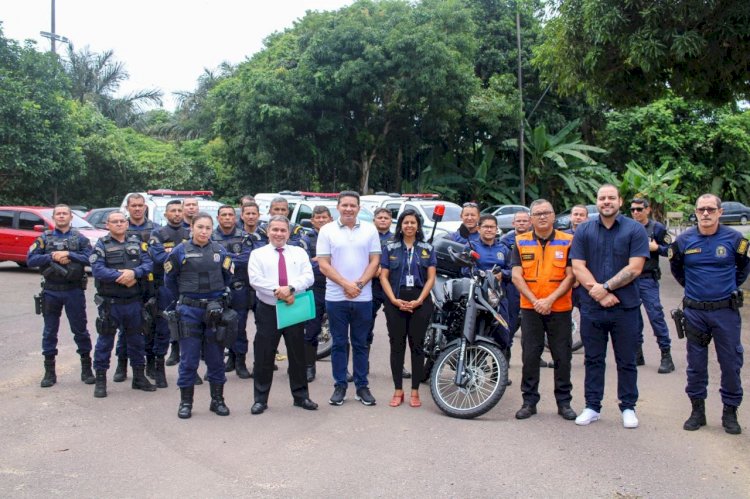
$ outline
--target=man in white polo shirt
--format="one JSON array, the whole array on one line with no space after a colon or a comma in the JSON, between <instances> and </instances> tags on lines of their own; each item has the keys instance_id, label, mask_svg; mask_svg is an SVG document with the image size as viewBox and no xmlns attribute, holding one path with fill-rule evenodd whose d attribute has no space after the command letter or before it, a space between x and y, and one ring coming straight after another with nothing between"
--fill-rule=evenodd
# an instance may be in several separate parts
<instances>
[{"instance_id":1,"label":"man in white polo shirt","mask_svg":"<svg viewBox=\"0 0 750 499\"><path fill-rule=\"evenodd\" d=\"M329 403L336 406L344 404L347 387L346 372L348 363L347 346L351 337L353 359L353 375L356 388L356 399L368 406L376 402L369 389L367 380L369 351L367 339L373 319L372 314L372 296L371 281L377 271L381 250L377 229L372 224L362 223L356 218L360 210L359 193L352 191L344 191L339 194L337 208L340 215L339 219L322 227L317 240L316 249L320 271L327 277L326 294L326 309L333 341L331 359L335 388Z\"/></svg>"}]
</instances>

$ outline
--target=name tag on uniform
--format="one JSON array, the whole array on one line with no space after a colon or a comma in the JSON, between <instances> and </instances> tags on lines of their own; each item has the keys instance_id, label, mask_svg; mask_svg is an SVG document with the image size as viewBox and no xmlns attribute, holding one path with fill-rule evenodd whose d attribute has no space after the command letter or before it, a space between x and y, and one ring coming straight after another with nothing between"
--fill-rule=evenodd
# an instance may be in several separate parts
<instances>
[{"instance_id":1,"label":"name tag on uniform","mask_svg":"<svg viewBox=\"0 0 750 499\"><path fill-rule=\"evenodd\" d=\"M406 287L414 287L415 285L415 280L413 275L407 275L406 278Z\"/></svg>"},{"instance_id":2,"label":"name tag on uniform","mask_svg":"<svg viewBox=\"0 0 750 499\"><path fill-rule=\"evenodd\" d=\"M564 257L564 252L559 250L557 251L555 251L555 259L563 259Z\"/></svg>"}]
</instances>

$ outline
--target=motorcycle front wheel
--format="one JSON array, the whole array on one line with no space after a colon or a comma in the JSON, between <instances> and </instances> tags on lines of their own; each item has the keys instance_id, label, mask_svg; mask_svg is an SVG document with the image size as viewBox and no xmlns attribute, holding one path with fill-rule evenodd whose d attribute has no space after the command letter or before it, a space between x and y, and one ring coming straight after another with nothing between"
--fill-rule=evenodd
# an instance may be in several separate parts
<instances>
[{"instance_id":1,"label":"motorcycle front wheel","mask_svg":"<svg viewBox=\"0 0 750 499\"><path fill-rule=\"evenodd\" d=\"M321 323L321 331L318 337L318 345L316 355L317 360L327 357L331 354L332 346L332 338L330 330L328 316L324 313Z\"/></svg>"},{"instance_id":2,"label":"motorcycle front wheel","mask_svg":"<svg viewBox=\"0 0 750 499\"><path fill-rule=\"evenodd\" d=\"M494 345L487 343L479 343L466 346L464 367L468 382L462 387L455 384L455 378L460 352L460 343L448 348L439 356L432 370L430 381L431 394L436 405L449 416L464 419L470 419L480 416L493 408L503 396L507 384L508 374L508 364L500 349Z\"/></svg>"}]
</instances>

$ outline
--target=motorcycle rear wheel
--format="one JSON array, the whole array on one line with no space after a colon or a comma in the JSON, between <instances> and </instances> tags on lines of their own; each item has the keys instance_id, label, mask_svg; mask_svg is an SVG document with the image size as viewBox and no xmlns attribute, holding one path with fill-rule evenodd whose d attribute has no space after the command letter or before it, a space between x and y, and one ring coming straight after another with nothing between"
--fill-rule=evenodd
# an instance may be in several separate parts
<instances>
[{"instance_id":1,"label":"motorcycle rear wheel","mask_svg":"<svg viewBox=\"0 0 750 499\"><path fill-rule=\"evenodd\" d=\"M470 379L465 387L459 387L454 382L460 351L460 345L456 344L445 350L438 358L432 370L430 381L431 394L436 405L449 416L464 419L470 419L480 416L493 408L503 396L507 384L508 374L508 364L500 349L494 345L487 343L478 343L466 347L465 370Z\"/></svg>"},{"instance_id":2,"label":"motorcycle rear wheel","mask_svg":"<svg viewBox=\"0 0 750 499\"><path fill-rule=\"evenodd\" d=\"M330 331L329 322L327 314L324 314L321 323L321 331L318 337L318 345L316 355L317 361L327 357L331 354L332 346L332 336Z\"/></svg>"}]
</instances>

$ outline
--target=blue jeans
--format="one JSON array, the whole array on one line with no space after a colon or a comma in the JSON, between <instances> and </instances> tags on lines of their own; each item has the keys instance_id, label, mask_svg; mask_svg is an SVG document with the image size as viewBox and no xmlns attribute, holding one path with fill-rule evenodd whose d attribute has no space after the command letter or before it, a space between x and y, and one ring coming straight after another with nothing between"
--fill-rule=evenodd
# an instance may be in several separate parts
<instances>
[{"instance_id":1,"label":"blue jeans","mask_svg":"<svg viewBox=\"0 0 750 499\"><path fill-rule=\"evenodd\" d=\"M671 346L668 327L665 319L662 305L660 301L659 290L659 281L651 277L642 277L637 279L638 285L643 307L645 310L660 349L661 350L669 350ZM641 313L638 314L640 344L643 344L643 331L644 323Z\"/></svg>"},{"instance_id":2,"label":"blue jeans","mask_svg":"<svg viewBox=\"0 0 750 499\"><path fill-rule=\"evenodd\" d=\"M347 351L347 346L351 338L353 358L353 374L355 386L359 388L368 386L367 376L369 369L369 350L367 340L373 319L372 314L372 301L361 302L345 301L326 301L326 307L332 339L332 348L331 359L334 381L336 386L347 386L346 375L348 362Z\"/></svg>"},{"instance_id":3,"label":"blue jeans","mask_svg":"<svg viewBox=\"0 0 750 499\"><path fill-rule=\"evenodd\" d=\"M599 412L604 392L607 344L611 334L618 375L618 395L620 410L634 409L638 398L636 358L639 344L638 339L637 318L640 313L639 307L625 309L617 307L604 309L598 307L589 309L585 305L581 312L581 336L585 350L585 397L586 407Z\"/></svg>"}]
</instances>

